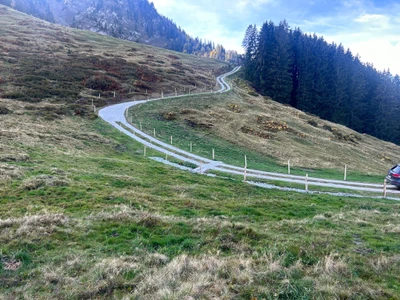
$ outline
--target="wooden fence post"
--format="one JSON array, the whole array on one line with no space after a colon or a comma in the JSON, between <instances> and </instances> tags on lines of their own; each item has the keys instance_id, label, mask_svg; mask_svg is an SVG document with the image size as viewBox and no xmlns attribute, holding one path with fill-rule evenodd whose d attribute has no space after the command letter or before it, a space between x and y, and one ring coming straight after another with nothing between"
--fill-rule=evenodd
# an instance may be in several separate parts
<instances>
[{"instance_id":1,"label":"wooden fence post","mask_svg":"<svg viewBox=\"0 0 400 300\"><path fill-rule=\"evenodd\" d=\"M212 149L212 159L215 160L215 151L216 150Z\"/></svg>"},{"instance_id":2,"label":"wooden fence post","mask_svg":"<svg viewBox=\"0 0 400 300\"><path fill-rule=\"evenodd\" d=\"M139 126L140 124L140 130L142 130L142 123L140 121Z\"/></svg>"},{"instance_id":3,"label":"wooden fence post","mask_svg":"<svg viewBox=\"0 0 400 300\"><path fill-rule=\"evenodd\" d=\"M244 174L244 181L248 180L247 179L247 155L245 155L245 159Z\"/></svg>"},{"instance_id":4,"label":"wooden fence post","mask_svg":"<svg viewBox=\"0 0 400 300\"><path fill-rule=\"evenodd\" d=\"M173 137L171 135L170 139L170 143L172 146L173 142Z\"/></svg>"},{"instance_id":5,"label":"wooden fence post","mask_svg":"<svg viewBox=\"0 0 400 300\"><path fill-rule=\"evenodd\" d=\"M307 193L308 191L308 174L306 174L306 178L305 189Z\"/></svg>"},{"instance_id":6,"label":"wooden fence post","mask_svg":"<svg viewBox=\"0 0 400 300\"><path fill-rule=\"evenodd\" d=\"M385 178L384 180L383 195L384 198L386 198L387 194L387 182Z\"/></svg>"},{"instance_id":7,"label":"wooden fence post","mask_svg":"<svg viewBox=\"0 0 400 300\"><path fill-rule=\"evenodd\" d=\"M345 165L344 176L344 181L348 180L347 179L347 165Z\"/></svg>"},{"instance_id":8,"label":"wooden fence post","mask_svg":"<svg viewBox=\"0 0 400 300\"><path fill-rule=\"evenodd\" d=\"M190 144L190 152L192 152L192 146L193 146L191 141Z\"/></svg>"},{"instance_id":9,"label":"wooden fence post","mask_svg":"<svg viewBox=\"0 0 400 300\"><path fill-rule=\"evenodd\" d=\"M290 176L291 172L290 159L289 161L288 159L288 173Z\"/></svg>"},{"instance_id":10,"label":"wooden fence post","mask_svg":"<svg viewBox=\"0 0 400 300\"><path fill-rule=\"evenodd\" d=\"M156 129L154 127L153 132L154 137L156 137Z\"/></svg>"}]
</instances>

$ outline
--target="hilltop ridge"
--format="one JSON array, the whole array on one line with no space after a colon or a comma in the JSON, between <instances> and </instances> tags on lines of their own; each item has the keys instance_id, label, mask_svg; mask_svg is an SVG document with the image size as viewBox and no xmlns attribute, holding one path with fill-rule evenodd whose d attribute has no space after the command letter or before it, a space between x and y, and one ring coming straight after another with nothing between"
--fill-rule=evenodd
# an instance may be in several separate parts
<instances>
[{"instance_id":1,"label":"hilltop ridge","mask_svg":"<svg viewBox=\"0 0 400 300\"><path fill-rule=\"evenodd\" d=\"M222 45L216 45L210 41L204 41L199 37L194 38L188 35L182 28L177 26L173 21L159 14L152 3L147 0L124 0L120 1L106 0L99 1L95 0L71 0L67 1L47 0L34 1L26 0L0 0L0 4L4 4L17 10L50 22L69 27L86 30L122 39L159 47L180 52L192 54L204 57L209 57L217 59L236 63L240 61L240 57L236 51L225 50Z\"/></svg>"},{"instance_id":2,"label":"hilltop ridge","mask_svg":"<svg viewBox=\"0 0 400 300\"><path fill-rule=\"evenodd\" d=\"M122 40L89 32L65 27L40 20L0 5L0 62L1 66L0 97L34 103L45 100L72 105L79 100L79 104L89 104L93 100L96 107L126 99L144 99L170 93L186 93L190 90L209 90L216 84L214 77L230 67L224 62L171 51Z\"/></svg>"}]
</instances>

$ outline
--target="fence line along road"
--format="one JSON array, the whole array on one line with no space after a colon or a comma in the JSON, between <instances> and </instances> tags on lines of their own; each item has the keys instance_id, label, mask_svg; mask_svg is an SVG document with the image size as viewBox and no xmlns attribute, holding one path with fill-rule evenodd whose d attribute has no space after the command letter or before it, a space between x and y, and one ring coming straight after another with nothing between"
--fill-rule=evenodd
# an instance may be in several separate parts
<instances>
[{"instance_id":1,"label":"fence line along road","mask_svg":"<svg viewBox=\"0 0 400 300\"><path fill-rule=\"evenodd\" d=\"M126 112L130 107L152 101L156 101L175 98L188 97L217 93L224 93L230 91L232 87L225 81L226 77L232 75L241 69L237 66L233 70L220 76L216 79L221 88L216 92L212 92L175 96L145 100L127 102L105 107L98 112L100 117L117 129L145 146L182 161L191 163L197 166L192 172L205 173L213 170L234 175L243 175L246 171L246 176L253 179L262 179L289 183L304 184L306 181L305 176L300 176L247 169L211 160L183 150L161 141L145 133L128 122L126 116ZM383 192L383 184L376 184L356 182L333 180L318 178L308 177L307 181L308 185L341 189L378 193ZM400 191L393 187L387 187L387 193L400 194Z\"/></svg>"}]
</instances>

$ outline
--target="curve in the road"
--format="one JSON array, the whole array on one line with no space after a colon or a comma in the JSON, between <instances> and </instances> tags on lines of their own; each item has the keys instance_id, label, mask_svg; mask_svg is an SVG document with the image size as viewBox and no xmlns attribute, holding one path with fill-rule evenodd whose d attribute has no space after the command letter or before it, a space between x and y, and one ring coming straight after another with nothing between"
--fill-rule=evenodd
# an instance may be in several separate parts
<instances>
[{"instance_id":1,"label":"curve in the road","mask_svg":"<svg viewBox=\"0 0 400 300\"><path fill-rule=\"evenodd\" d=\"M143 132L131 124L126 120L125 113L130 107L152 101L157 101L163 99L196 96L209 93L204 93L200 94L195 94L161 98L139 101L128 102L105 107L99 111L99 116L104 120L120 131L146 146L179 160L197 165L198 167L191 172L204 173L211 170L219 171L235 175L243 175L245 170L244 168L226 164L201 157L163 142ZM308 177L308 185L313 186L326 187L376 193L382 192L384 185L365 183L344 181L330 180L319 178ZM304 184L306 177L247 169L246 170L246 176L255 179L263 179L291 183ZM215 93L222 93L230 91L231 87L225 80L225 78L237 72L241 67L236 67L231 71L222 75L217 77L217 82L222 88ZM392 188L388 188L387 193L400 194L399 190Z\"/></svg>"}]
</instances>

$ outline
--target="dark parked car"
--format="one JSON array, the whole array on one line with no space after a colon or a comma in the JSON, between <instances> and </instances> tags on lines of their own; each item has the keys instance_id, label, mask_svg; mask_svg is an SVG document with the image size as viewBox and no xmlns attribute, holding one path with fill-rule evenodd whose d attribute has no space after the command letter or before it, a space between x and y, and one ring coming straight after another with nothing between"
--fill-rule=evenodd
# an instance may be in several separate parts
<instances>
[{"instance_id":1,"label":"dark parked car","mask_svg":"<svg viewBox=\"0 0 400 300\"><path fill-rule=\"evenodd\" d=\"M388 171L388 176L387 174L386 179L387 183L397 186L399 189L400 187L400 165L397 165L393 167Z\"/></svg>"}]
</instances>

